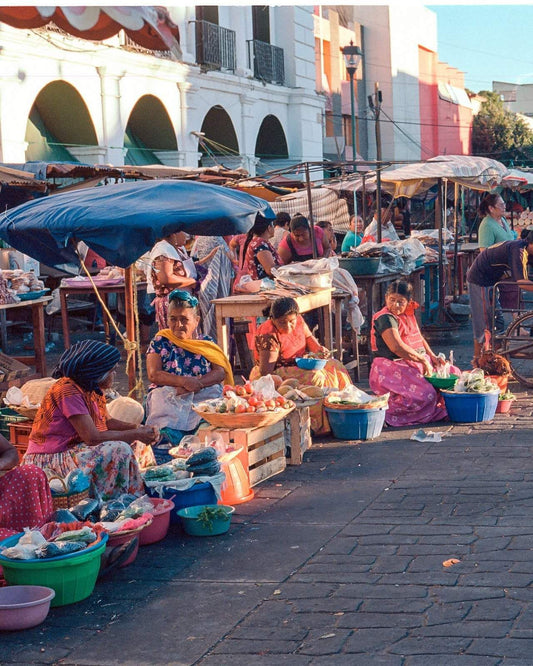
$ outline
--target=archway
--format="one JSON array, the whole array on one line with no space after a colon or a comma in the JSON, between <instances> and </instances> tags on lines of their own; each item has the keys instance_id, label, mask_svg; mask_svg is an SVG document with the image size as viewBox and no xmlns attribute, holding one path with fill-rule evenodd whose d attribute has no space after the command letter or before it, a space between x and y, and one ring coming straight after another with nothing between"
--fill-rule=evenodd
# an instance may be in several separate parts
<instances>
[{"instance_id":1,"label":"archway","mask_svg":"<svg viewBox=\"0 0 533 666\"><path fill-rule=\"evenodd\" d=\"M63 81L54 81L43 88L38 95L31 109L27 123L25 138L27 145L25 157L27 161L79 161L71 151L78 147L87 146L96 146L98 142L94 126L87 107L79 92L70 84Z\"/></svg>"},{"instance_id":2,"label":"archway","mask_svg":"<svg viewBox=\"0 0 533 666\"><path fill-rule=\"evenodd\" d=\"M169 116L162 102L156 97L152 95L145 95L138 100L131 112L125 132L124 141L124 146L127 150L125 158L125 164L133 165L164 164L156 153L166 151L177 151L178 147L174 130Z\"/></svg>"},{"instance_id":3,"label":"archway","mask_svg":"<svg viewBox=\"0 0 533 666\"><path fill-rule=\"evenodd\" d=\"M256 141L255 152L255 156L264 162L262 171L266 171L284 166L289 156L287 143L284 131L278 118L273 115L267 115L263 120L259 129Z\"/></svg>"},{"instance_id":4,"label":"archway","mask_svg":"<svg viewBox=\"0 0 533 666\"><path fill-rule=\"evenodd\" d=\"M241 165L237 136L231 119L229 115L222 106L216 105L210 109L206 115L202 124L201 131L204 135L203 139L199 143L199 150L202 154L200 161L200 166L206 166L223 163L226 167L233 168Z\"/></svg>"}]
</instances>

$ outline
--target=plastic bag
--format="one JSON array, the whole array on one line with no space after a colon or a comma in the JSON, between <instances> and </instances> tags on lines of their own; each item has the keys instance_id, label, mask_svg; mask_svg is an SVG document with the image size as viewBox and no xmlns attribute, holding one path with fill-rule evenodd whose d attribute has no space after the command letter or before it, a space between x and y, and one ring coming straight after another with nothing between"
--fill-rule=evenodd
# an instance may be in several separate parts
<instances>
[{"instance_id":1,"label":"plastic bag","mask_svg":"<svg viewBox=\"0 0 533 666\"><path fill-rule=\"evenodd\" d=\"M193 393L178 396L174 388L169 386L155 388L147 394L146 406L147 416L146 421L146 425L156 426L160 428L168 427L177 430L188 430L193 429L188 427L190 414L191 414L194 395Z\"/></svg>"},{"instance_id":2,"label":"plastic bag","mask_svg":"<svg viewBox=\"0 0 533 666\"><path fill-rule=\"evenodd\" d=\"M278 396L275 386L274 381L271 375L265 375L256 380L251 383L253 388L254 394L261 394L263 400L269 400Z\"/></svg>"},{"instance_id":3,"label":"plastic bag","mask_svg":"<svg viewBox=\"0 0 533 666\"><path fill-rule=\"evenodd\" d=\"M81 470L77 469L71 471L65 478L65 483L69 492L78 493L83 491L89 488L90 484L90 478Z\"/></svg>"}]
</instances>

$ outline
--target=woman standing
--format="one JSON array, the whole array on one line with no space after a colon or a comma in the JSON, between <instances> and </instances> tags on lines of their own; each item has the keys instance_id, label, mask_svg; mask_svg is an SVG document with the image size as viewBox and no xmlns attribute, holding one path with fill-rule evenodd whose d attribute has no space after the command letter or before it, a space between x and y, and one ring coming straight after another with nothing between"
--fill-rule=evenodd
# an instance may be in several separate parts
<instances>
[{"instance_id":1,"label":"woman standing","mask_svg":"<svg viewBox=\"0 0 533 666\"><path fill-rule=\"evenodd\" d=\"M501 242L509 240L514 240L517 236L510 226L505 217L505 203L500 195L492 193L485 196L480 204L480 214L484 216L478 230L478 243L481 250Z\"/></svg>"},{"instance_id":2,"label":"woman standing","mask_svg":"<svg viewBox=\"0 0 533 666\"><path fill-rule=\"evenodd\" d=\"M198 275L197 266L209 261L218 249L216 247L196 263L188 254L184 245L189 235L181 231L170 234L162 240L157 242L150 254L149 261L150 267L147 272L147 293L155 293L154 305L157 324L160 329L167 328L168 295L174 288L182 289L192 293L198 285Z\"/></svg>"}]
</instances>

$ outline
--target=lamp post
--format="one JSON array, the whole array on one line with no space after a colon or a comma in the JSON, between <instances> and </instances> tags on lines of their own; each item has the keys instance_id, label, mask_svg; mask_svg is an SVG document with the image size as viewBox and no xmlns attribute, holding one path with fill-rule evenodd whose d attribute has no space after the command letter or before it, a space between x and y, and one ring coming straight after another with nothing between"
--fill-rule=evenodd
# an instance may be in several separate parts
<instances>
[{"instance_id":1,"label":"lamp post","mask_svg":"<svg viewBox=\"0 0 533 666\"><path fill-rule=\"evenodd\" d=\"M355 163L357 153L356 148L355 114L354 80L354 76L363 54L359 46L354 45L352 40L350 44L341 49L345 62L346 70L348 74L350 82L351 110L352 153L352 158Z\"/></svg>"}]
</instances>

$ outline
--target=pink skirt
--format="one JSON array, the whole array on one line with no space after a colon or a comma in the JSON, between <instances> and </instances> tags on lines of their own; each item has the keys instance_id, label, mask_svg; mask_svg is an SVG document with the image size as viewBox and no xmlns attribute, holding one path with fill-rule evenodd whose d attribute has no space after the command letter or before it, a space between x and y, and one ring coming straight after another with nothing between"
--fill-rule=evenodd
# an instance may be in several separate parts
<instances>
[{"instance_id":1,"label":"pink skirt","mask_svg":"<svg viewBox=\"0 0 533 666\"><path fill-rule=\"evenodd\" d=\"M403 426L416 425L439 421L447 418L447 413L442 396L423 376L424 369L422 364L406 360L391 360L381 357L377 357L373 360L369 378L369 384L372 391L377 394L390 393L389 405L385 418L387 424L393 426ZM460 370L452 366L451 373L460 374Z\"/></svg>"}]
</instances>

